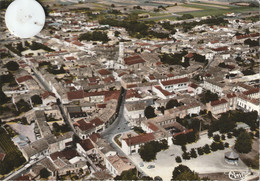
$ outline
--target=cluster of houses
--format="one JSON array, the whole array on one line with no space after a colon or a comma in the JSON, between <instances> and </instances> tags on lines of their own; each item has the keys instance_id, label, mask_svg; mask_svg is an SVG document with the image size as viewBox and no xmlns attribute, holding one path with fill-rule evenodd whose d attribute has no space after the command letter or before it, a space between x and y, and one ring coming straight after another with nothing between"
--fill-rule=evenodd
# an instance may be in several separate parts
<instances>
[{"instance_id":1,"label":"cluster of houses","mask_svg":"<svg viewBox=\"0 0 260 181\"><path fill-rule=\"evenodd\" d=\"M27 161L35 162L30 170L31 178L36 178L42 168L47 168L51 173L53 177L70 173L81 175L85 172L94 172L106 171L113 177L135 167L127 158L120 155L113 149L107 141L100 136L118 117L120 107L123 107L124 118L132 125L142 128L146 133L138 134L133 131L123 134L120 138L122 151L127 155L138 153L140 146L150 141L166 139L169 145L173 144L172 137L176 134L185 134L190 131L175 120L178 118L200 114L201 110L211 111L212 115L217 118L219 114L232 110L239 109L246 111L257 111L259 116L259 101L260 97L258 80L260 75L244 76L241 71L243 67L239 66L235 59L240 57L246 60L250 58L255 62L259 63L255 56L259 47L251 47L242 43L248 38L255 40L259 37L259 33L254 33L257 23L238 20L243 29L249 28L252 34L235 36L237 22L231 18L228 26L211 26L203 25L194 27L192 35L178 31L173 35L175 40L139 40L131 38L123 28L104 26L94 21L85 23L86 14L66 11L50 12L47 23L53 32L45 31L40 36L39 42L53 49L55 51L29 50L20 57L15 56L11 59L17 62L20 69L14 75L17 85L13 87L4 86L3 91L7 96L12 98L14 105L22 98L31 105L32 110L23 114L29 122L34 122L37 129L37 140L23 145L18 145ZM101 42L79 41L79 34L86 31L92 31L93 28L104 28L108 30L111 41L106 45ZM185 68L180 65L167 65L162 63L160 56L163 53L173 54L184 50L188 52L182 60L189 59L190 66ZM219 100L209 102L204 105L200 100L200 96L207 90L219 95ZM70 126L71 131L54 135L54 123ZM148 106L153 107L157 116L153 118L147 119L144 112ZM193 57L195 53L205 56L208 61L207 65L195 61ZM168 102L174 98L182 105L168 109L165 109ZM118 42L117 37L112 33L119 30L123 32L120 38L133 40L126 42ZM33 105L31 99L32 95L39 95L42 101L41 105ZM0 160L4 158L5 154L0 146ZM1 68L1 74L9 73L5 68ZM227 68L218 67L219 63L225 63ZM3 65L10 60L4 59ZM235 76L227 78L230 73ZM11 119L3 119L5 123ZM80 139L75 140L74 135ZM13 42L14 47L17 42Z\"/></svg>"}]
</instances>

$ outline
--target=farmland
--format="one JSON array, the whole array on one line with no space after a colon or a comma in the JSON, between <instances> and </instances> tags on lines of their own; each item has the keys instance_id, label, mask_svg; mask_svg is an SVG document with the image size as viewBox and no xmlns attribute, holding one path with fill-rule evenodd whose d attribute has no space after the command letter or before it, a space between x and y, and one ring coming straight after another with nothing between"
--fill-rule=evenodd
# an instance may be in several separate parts
<instances>
[{"instance_id":1,"label":"farmland","mask_svg":"<svg viewBox=\"0 0 260 181\"><path fill-rule=\"evenodd\" d=\"M10 137L2 127L0 127L0 144L1 148L5 151L6 155L3 161L0 161L0 174L2 175L6 174L10 172L14 169L19 167L20 166L24 163L25 163L25 159L22 154L14 144L10 138Z\"/></svg>"}]
</instances>

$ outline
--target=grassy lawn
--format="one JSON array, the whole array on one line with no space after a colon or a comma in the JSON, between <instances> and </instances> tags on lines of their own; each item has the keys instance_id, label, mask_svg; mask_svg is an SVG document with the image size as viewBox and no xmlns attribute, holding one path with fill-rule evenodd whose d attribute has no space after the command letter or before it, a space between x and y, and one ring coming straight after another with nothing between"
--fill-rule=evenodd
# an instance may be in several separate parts
<instances>
[{"instance_id":1,"label":"grassy lawn","mask_svg":"<svg viewBox=\"0 0 260 181\"><path fill-rule=\"evenodd\" d=\"M206 16L211 15L223 15L223 14L231 12L238 13L249 11L254 11L259 10L258 8L254 7L231 7L228 9L223 9L216 7L204 6L202 5L186 4L181 6L185 7L189 7L202 9L203 10L189 12L185 12L177 13L178 14L190 14L196 17Z\"/></svg>"}]
</instances>

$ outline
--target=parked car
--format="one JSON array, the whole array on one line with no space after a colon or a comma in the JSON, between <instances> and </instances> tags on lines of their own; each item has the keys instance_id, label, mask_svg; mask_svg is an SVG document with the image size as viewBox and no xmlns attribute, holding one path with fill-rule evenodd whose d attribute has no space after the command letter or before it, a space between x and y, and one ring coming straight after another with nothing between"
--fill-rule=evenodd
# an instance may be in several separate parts
<instances>
[{"instance_id":1,"label":"parked car","mask_svg":"<svg viewBox=\"0 0 260 181\"><path fill-rule=\"evenodd\" d=\"M155 165L148 165L147 168L150 169L155 168Z\"/></svg>"}]
</instances>

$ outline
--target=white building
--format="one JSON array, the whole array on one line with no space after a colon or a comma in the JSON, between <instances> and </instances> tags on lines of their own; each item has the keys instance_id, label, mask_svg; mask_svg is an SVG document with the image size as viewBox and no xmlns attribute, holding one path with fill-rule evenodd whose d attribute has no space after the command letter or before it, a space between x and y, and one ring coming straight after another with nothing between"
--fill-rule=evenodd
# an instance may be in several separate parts
<instances>
[{"instance_id":1,"label":"white building","mask_svg":"<svg viewBox=\"0 0 260 181\"><path fill-rule=\"evenodd\" d=\"M175 79L164 81L160 81L160 84L163 89L168 91L170 92L175 91L173 92L186 91L188 90L189 80L189 79L185 77L186 78Z\"/></svg>"},{"instance_id":2,"label":"white building","mask_svg":"<svg viewBox=\"0 0 260 181\"><path fill-rule=\"evenodd\" d=\"M138 151L140 148L140 146L148 142L155 140L155 135L154 137L153 133L147 133L149 134L144 134L132 137L126 138L127 139L122 139L122 150L125 154L129 155L134 153L138 153Z\"/></svg>"},{"instance_id":3,"label":"white building","mask_svg":"<svg viewBox=\"0 0 260 181\"><path fill-rule=\"evenodd\" d=\"M124 157L117 155L111 155L113 156L108 156L105 161L106 163L106 167L109 171L114 177L118 175L121 175L122 172L125 171L135 168L135 166L125 157Z\"/></svg>"}]
</instances>

